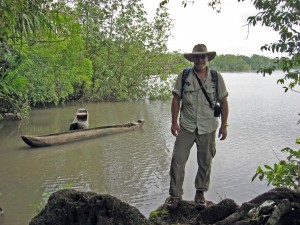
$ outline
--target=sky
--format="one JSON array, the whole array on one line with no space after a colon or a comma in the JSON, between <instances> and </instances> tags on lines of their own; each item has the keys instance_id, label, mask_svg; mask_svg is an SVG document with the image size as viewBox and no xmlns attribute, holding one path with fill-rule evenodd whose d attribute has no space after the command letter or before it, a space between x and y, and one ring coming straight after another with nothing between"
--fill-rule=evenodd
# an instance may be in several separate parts
<instances>
[{"instance_id":1,"label":"sky","mask_svg":"<svg viewBox=\"0 0 300 225\"><path fill-rule=\"evenodd\" d=\"M183 53L192 52L193 46L201 43L206 45L209 51L216 51L218 55L225 54L243 55L250 56L254 54L262 55L273 58L281 55L275 53L259 50L262 45L278 41L279 35L270 28L258 26L248 28L247 23L247 17L258 14L250 0L243 2L238 2L238 0L221 0L221 13L216 13L212 8L208 6L208 0L194 0L194 4L188 4L185 9L182 4L182 0L170 0L167 6L169 9L170 16L173 21L174 27L172 30L172 37L168 40L168 51L179 51ZM156 9L162 0L142 0L150 20L154 17Z\"/></svg>"}]
</instances>

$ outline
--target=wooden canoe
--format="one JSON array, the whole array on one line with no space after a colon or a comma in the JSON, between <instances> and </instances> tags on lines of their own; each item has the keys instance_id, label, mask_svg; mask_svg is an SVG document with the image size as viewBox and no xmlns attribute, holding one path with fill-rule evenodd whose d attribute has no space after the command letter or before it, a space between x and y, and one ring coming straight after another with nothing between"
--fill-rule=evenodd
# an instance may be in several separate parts
<instances>
[{"instance_id":1,"label":"wooden canoe","mask_svg":"<svg viewBox=\"0 0 300 225\"><path fill-rule=\"evenodd\" d=\"M33 147L43 147L68 143L100 137L124 132L132 131L138 129L142 127L144 123L143 119L136 120L138 121L125 124L106 126L97 127L88 129L84 129L71 131L59 133L47 134L49 135L34 136L22 135L21 137L26 144Z\"/></svg>"},{"instance_id":2,"label":"wooden canoe","mask_svg":"<svg viewBox=\"0 0 300 225\"><path fill-rule=\"evenodd\" d=\"M77 110L75 117L73 121L70 125L69 131L70 130L85 129L89 128L89 115L87 110L83 108L81 108Z\"/></svg>"}]
</instances>

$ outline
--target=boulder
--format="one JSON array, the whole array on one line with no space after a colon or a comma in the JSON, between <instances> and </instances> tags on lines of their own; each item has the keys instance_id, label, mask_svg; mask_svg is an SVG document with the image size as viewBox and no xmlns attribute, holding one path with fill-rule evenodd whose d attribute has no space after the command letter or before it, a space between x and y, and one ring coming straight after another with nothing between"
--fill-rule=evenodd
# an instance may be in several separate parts
<instances>
[{"instance_id":1,"label":"boulder","mask_svg":"<svg viewBox=\"0 0 300 225\"><path fill-rule=\"evenodd\" d=\"M213 224L223 220L239 209L239 206L231 199L225 199L223 200L217 204L214 204L209 207L206 208L199 213L196 219L196 222L200 224Z\"/></svg>"},{"instance_id":2,"label":"boulder","mask_svg":"<svg viewBox=\"0 0 300 225\"><path fill-rule=\"evenodd\" d=\"M158 225L165 225L174 224L178 225L183 224L187 225L188 224L213 224L224 219L233 213L237 211L239 207L233 200L229 199L224 199L219 204L215 204L210 201L206 201L207 207L202 210L196 209L193 201L187 201L183 200L179 202L179 204L177 208L173 210L169 210L165 203L156 210L151 213L148 220L153 224Z\"/></svg>"},{"instance_id":3,"label":"boulder","mask_svg":"<svg viewBox=\"0 0 300 225\"><path fill-rule=\"evenodd\" d=\"M148 219L150 223L155 225L180 224L193 224L196 222L196 218L197 216L200 212L200 210L196 209L193 201L189 201L181 200L179 203L177 208L173 210L169 210L166 204L164 202L164 204L155 210L151 212ZM165 202L168 200L166 198Z\"/></svg>"},{"instance_id":4,"label":"boulder","mask_svg":"<svg viewBox=\"0 0 300 225\"><path fill-rule=\"evenodd\" d=\"M150 224L140 211L132 206L108 194L99 194L91 192L82 192L71 189L65 189L56 192L51 195L45 208L36 216L31 220L30 225L101 225L131 225L135 224L144 225Z\"/></svg>"}]
</instances>

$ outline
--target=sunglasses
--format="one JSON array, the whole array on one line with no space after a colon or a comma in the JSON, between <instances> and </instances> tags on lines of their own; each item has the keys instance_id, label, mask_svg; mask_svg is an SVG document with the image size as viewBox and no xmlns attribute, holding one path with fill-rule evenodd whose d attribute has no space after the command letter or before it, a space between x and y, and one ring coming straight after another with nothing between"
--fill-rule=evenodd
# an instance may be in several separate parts
<instances>
[{"instance_id":1,"label":"sunglasses","mask_svg":"<svg viewBox=\"0 0 300 225\"><path fill-rule=\"evenodd\" d=\"M202 59L202 60L206 59L207 56L205 55L196 55L192 57L193 60L197 60Z\"/></svg>"}]
</instances>

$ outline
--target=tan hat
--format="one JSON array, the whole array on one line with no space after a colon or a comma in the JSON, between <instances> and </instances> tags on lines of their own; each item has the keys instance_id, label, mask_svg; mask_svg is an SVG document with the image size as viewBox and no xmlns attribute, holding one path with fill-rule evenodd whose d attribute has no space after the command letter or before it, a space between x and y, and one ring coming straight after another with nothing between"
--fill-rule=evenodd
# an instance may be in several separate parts
<instances>
[{"instance_id":1,"label":"tan hat","mask_svg":"<svg viewBox=\"0 0 300 225\"><path fill-rule=\"evenodd\" d=\"M207 51L207 47L203 44L198 44L194 46L192 53L185 53L184 56L186 59L192 62L193 61L193 57L199 55L207 55L208 57L208 61L211 61L216 56L216 52L214 51L209 52Z\"/></svg>"}]
</instances>

